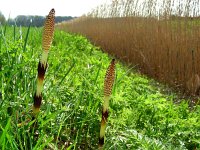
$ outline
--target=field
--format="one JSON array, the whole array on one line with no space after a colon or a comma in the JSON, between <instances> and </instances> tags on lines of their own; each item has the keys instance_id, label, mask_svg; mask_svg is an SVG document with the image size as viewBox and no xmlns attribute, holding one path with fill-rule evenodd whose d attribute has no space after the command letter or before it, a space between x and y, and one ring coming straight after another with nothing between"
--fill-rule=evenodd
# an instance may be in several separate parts
<instances>
[{"instance_id":1,"label":"field","mask_svg":"<svg viewBox=\"0 0 200 150\"><path fill-rule=\"evenodd\" d=\"M128 0L115 0L109 5L103 5L98 7L87 15L68 22L61 23L56 27L67 32L77 33L86 36L94 44L101 47L106 52L122 60L122 61L137 67L139 71L148 76L173 88L178 92L182 93L182 95L194 97L200 95L200 68L199 66L200 62L199 58L200 52L200 37L199 6L199 2L195 1L184 1L166 0L168 1L161 0L138 0L134 1Z\"/></svg>"},{"instance_id":2,"label":"field","mask_svg":"<svg viewBox=\"0 0 200 150\"><path fill-rule=\"evenodd\" d=\"M0 87L1 92L0 103L0 149L5 150L29 150L50 149L54 150L59 149L97 149L99 135L103 94L103 86L106 70L112 58L107 54L102 52L100 48L93 46L86 38L79 35L75 35L56 30L53 41L48 60L48 67L44 85L43 96L41 111L38 117L37 126L33 126L32 115L33 96L36 88L37 66L41 53L41 44L42 28L33 28L1 27L0 38L0 66L1 70L0 75ZM109 115L104 149L114 150L115 149L151 149L155 150L168 149L200 149L200 106L196 106L191 110L188 105L188 101L183 100L178 104L174 104L174 100L179 99L174 93L162 94L162 86L153 80L136 72L134 67L127 67L118 61L116 67L116 76L109 109Z\"/></svg>"},{"instance_id":3,"label":"field","mask_svg":"<svg viewBox=\"0 0 200 150\"><path fill-rule=\"evenodd\" d=\"M193 89L188 84L190 79L194 76L200 74L199 60L198 57L200 53L199 44L199 22L197 21L172 19L168 20L158 20L151 18L133 17L111 18L92 18L88 17L68 22L58 25L59 28L65 31L81 34L85 36L92 41L95 45L102 47L103 50L129 64L137 65L138 70L147 75L165 84L167 84L177 90L190 95L199 95L199 91L197 89ZM200 85L200 82L196 83Z\"/></svg>"}]
</instances>

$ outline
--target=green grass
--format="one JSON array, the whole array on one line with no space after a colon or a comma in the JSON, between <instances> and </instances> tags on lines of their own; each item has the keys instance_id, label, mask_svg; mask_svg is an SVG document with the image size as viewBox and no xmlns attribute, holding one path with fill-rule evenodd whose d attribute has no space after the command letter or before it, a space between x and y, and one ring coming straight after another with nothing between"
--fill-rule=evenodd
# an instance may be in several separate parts
<instances>
[{"instance_id":1,"label":"green grass","mask_svg":"<svg viewBox=\"0 0 200 150\"><path fill-rule=\"evenodd\" d=\"M93 46L88 40L81 36L68 34L61 31L56 31L48 59L48 67L44 85L43 96L43 101L38 119L37 127L33 128L32 114L31 113L33 102L33 93L35 92L37 73L37 66L41 52L41 44L42 28L36 28L22 28L22 37L20 40L20 28L8 27L1 27L0 30L0 92L2 93L0 99L0 149L5 150L19 150L60 149L97 149L100 125L103 93L103 84L106 71L111 59L107 54L101 52L99 48ZM200 107L196 106L192 111L189 110L187 102L183 101L178 105L174 104L172 100L177 99L175 94L164 95L159 91L159 87L153 86L155 82L139 74L118 62L114 87L110 105L110 109L106 134L105 149L113 150L136 149L160 150L161 149L194 149L194 147L200 148Z\"/></svg>"}]
</instances>

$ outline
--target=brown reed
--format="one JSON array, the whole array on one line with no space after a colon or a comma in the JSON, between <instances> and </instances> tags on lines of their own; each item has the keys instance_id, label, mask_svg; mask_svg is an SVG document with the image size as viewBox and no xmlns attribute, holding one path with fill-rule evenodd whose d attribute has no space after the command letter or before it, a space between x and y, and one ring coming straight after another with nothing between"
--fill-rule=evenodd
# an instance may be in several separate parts
<instances>
[{"instance_id":1,"label":"brown reed","mask_svg":"<svg viewBox=\"0 0 200 150\"><path fill-rule=\"evenodd\" d=\"M145 5L139 4L139 0L134 2L126 0L127 1L120 0L108 6L101 6L109 9L98 7L97 10L84 17L61 24L56 27L66 31L82 34L92 41L95 45L100 46L103 50L128 63L138 67L141 72L163 83L167 84L184 93L189 93L190 96L193 93L200 94L190 89L188 90L187 84L192 76L200 75L200 58L199 60L200 52L200 26L199 17L200 11L197 6L199 6L200 2L194 4L189 1L183 5L184 4L170 0L166 1L160 4L160 10L157 12L157 0L147 0Z\"/></svg>"}]
</instances>

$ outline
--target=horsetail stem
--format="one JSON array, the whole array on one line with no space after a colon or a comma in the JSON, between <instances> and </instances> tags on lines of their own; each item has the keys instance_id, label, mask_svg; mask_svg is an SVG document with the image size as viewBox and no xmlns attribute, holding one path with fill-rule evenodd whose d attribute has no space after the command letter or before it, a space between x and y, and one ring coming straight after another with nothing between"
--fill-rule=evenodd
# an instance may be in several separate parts
<instances>
[{"instance_id":1,"label":"horsetail stem","mask_svg":"<svg viewBox=\"0 0 200 150\"><path fill-rule=\"evenodd\" d=\"M115 59L112 59L112 60L107 70L104 82L104 100L102 112L102 117L100 130L99 145L99 149L103 149L102 148L104 144L104 141L106 126L107 121L109 112L108 111L109 105L109 101L112 90L113 85L115 77Z\"/></svg>"},{"instance_id":2,"label":"horsetail stem","mask_svg":"<svg viewBox=\"0 0 200 150\"><path fill-rule=\"evenodd\" d=\"M50 48L52 42L54 31L55 14L55 10L53 8L49 13L47 17L46 16L46 20L44 26L42 40L42 45L43 53L41 59L41 63L44 65L46 65L47 62L48 52Z\"/></svg>"},{"instance_id":3,"label":"horsetail stem","mask_svg":"<svg viewBox=\"0 0 200 150\"><path fill-rule=\"evenodd\" d=\"M55 10L53 9L51 9L51 10L46 18L45 24L44 24L42 44L42 48L43 50L41 58L38 64L38 72L37 83L37 87L34 97L33 114L35 115L39 113L42 99L42 95L43 83L45 74L47 67L47 62L48 52L50 48L52 42L54 31Z\"/></svg>"}]
</instances>

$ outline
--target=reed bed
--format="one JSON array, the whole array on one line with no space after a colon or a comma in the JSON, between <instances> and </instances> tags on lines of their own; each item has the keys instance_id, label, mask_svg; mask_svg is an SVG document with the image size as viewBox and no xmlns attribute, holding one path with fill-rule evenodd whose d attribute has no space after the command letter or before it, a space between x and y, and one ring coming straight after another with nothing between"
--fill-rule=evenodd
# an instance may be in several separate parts
<instances>
[{"instance_id":1,"label":"reed bed","mask_svg":"<svg viewBox=\"0 0 200 150\"><path fill-rule=\"evenodd\" d=\"M113 55L127 63L137 67L141 72L161 82L169 85L177 90L190 95L195 96L199 95L199 90L200 84L199 80L200 70L200 22L198 19L199 11L197 8L199 3L188 1L183 5L181 2L169 1L162 5L157 1L146 1L146 3L137 4L140 2L134 4L130 1L121 1L115 1L110 5L104 5L93 10L88 16L84 16L80 18L57 25L57 28L70 32L81 34L87 37L96 45L101 47L106 52ZM158 3L162 8L164 10L159 10Z\"/></svg>"}]
</instances>

